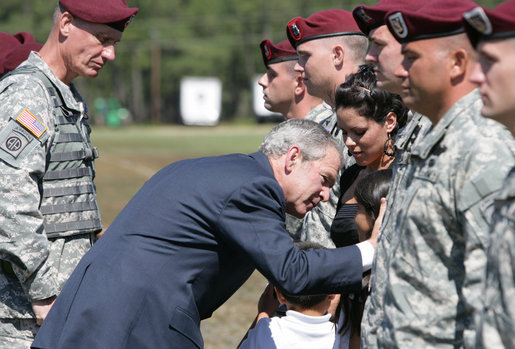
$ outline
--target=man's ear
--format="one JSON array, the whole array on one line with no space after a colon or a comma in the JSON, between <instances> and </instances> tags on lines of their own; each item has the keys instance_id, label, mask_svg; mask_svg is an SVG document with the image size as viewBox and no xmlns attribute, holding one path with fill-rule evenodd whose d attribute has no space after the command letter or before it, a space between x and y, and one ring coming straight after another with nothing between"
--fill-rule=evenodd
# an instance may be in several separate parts
<instances>
[{"instance_id":1,"label":"man's ear","mask_svg":"<svg viewBox=\"0 0 515 349\"><path fill-rule=\"evenodd\" d=\"M69 12L65 12L61 14L59 22L59 32L63 37L67 37L70 35L71 27L72 24L75 18Z\"/></svg>"},{"instance_id":2,"label":"man's ear","mask_svg":"<svg viewBox=\"0 0 515 349\"><path fill-rule=\"evenodd\" d=\"M290 148L286 154L285 161L285 170L286 174L290 174L294 169L294 168L300 164L301 160L301 152L300 148L296 145L295 145L291 147Z\"/></svg>"},{"instance_id":3,"label":"man's ear","mask_svg":"<svg viewBox=\"0 0 515 349\"><path fill-rule=\"evenodd\" d=\"M469 56L466 50L460 48L451 53L451 62L452 66L451 67L450 76L452 80L463 78L467 70L472 68L468 67L469 61Z\"/></svg>"},{"instance_id":4,"label":"man's ear","mask_svg":"<svg viewBox=\"0 0 515 349\"><path fill-rule=\"evenodd\" d=\"M344 62L345 56L345 51L342 45L334 45L332 48L332 53L333 63L335 67L340 68L342 67Z\"/></svg>"},{"instance_id":5,"label":"man's ear","mask_svg":"<svg viewBox=\"0 0 515 349\"><path fill-rule=\"evenodd\" d=\"M306 86L303 79L302 80L302 76L300 74L295 78L295 82L294 95L297 96L301 96L305 93L306 89Z\"/></svg>"}]
</instances>

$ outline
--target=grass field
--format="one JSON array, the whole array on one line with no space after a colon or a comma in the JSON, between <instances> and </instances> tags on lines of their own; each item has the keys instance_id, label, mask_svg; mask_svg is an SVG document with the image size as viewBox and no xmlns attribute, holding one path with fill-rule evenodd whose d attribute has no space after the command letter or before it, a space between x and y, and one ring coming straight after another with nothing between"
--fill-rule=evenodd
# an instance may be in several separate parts
<instances>
[{"instance_id":1,"label":"grass field","mask_svg":"<svg viewBox=\"0 0 515 349\"><path fill-rule=\"evenodd\" d=\"M250 153L256 151L263 138L275 124L263 124L261 125L201 127L169 126L134 126L117 129L98 127L93 128L92 143L99 148L100 156L95 162L97 173L96 181L98 198L104 226L107 227L144 182L165 165L181 159L232 153ZM235 348L255 316L257 300L267 281L257 271L230 300L214 313L213 317L202 322L201 326L206 349Z\"/></svg>"}]
</instances>

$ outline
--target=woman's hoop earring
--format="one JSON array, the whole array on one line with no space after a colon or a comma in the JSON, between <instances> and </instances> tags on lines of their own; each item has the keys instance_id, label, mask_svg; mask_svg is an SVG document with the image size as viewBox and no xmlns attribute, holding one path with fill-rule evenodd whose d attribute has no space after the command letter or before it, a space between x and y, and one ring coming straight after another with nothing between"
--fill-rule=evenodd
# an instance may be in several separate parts
<instances>
[{"instance_id":1,"label":"woman's hoop earring","mask_svg":"<svg viewBox=\"0 0 515 349\"><path fill-rule=\"evenodd\" d=\"M391 136L391 133L388 133L388 139L385 141L384 146L384 154L388 156L393 157L395 156L395 144L394 140ZM392 149L391 150L391 151L388 150Z\"/></svg>"}]
</instances>

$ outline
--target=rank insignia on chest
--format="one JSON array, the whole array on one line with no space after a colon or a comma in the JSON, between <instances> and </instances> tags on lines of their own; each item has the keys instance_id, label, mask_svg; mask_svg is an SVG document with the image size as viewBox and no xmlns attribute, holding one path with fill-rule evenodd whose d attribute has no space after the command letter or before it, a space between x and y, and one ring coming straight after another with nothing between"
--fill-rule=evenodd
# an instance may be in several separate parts
<instances>
[{"instance_id":1,"label":"rank insignia on chest","mask_svg":"<svg viewBox=\"0 0 515 349\"><path fill-rule=\"evenodd\" d=\"M15 120L24 127L38 138L40 138L44 134L47 129L45 125L36 117L25 108Z\"/></svg>"}]
</instances>

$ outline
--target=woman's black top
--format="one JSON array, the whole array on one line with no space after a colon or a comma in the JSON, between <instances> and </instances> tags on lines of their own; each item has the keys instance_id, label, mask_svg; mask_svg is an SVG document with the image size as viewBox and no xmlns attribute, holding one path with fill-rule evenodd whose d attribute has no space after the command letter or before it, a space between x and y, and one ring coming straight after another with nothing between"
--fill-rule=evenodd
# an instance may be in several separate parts
<instances>
[{"instance_id":1,"label":"woman's black top","mask_svg":"<svg viewBox=\"0 0 515 349\"><path fill-rule=\"evenodd\" d=\"M341 195L338 202L337 211L332 223L330 231L331 237L336 247L342 247L352 245L359 242L359 236L355 222L355 217L358 211L358 204L345 204L341 202L343 195L357 178L360 172L364 167L354 164L343 172L340 179L340 185Z\"/></svg>"}]
</instances>

